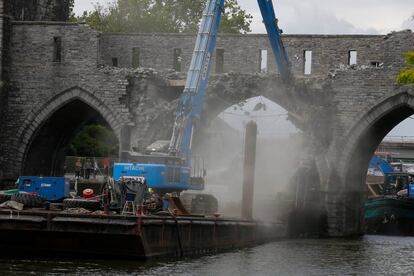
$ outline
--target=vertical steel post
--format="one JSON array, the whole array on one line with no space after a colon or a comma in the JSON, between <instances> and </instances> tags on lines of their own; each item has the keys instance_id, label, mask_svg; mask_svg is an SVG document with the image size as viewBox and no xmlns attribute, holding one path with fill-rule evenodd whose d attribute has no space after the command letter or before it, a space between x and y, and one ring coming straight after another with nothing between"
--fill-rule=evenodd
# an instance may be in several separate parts
<instances>
[{"instance_id":1,"label":"vertical steel post","mask_svg":"<svg viewBox=\"0 0 414 276\"><path fill-rule=\"evenodd\" d=\"M254 121L250 121L246 126L245 140L244 159L243 184L242 212L242 218L251 220L253 217L252 213L253 209L254 182L255 174L256 148L257 129L257 125Z\"/></svg>"}]
</instances>

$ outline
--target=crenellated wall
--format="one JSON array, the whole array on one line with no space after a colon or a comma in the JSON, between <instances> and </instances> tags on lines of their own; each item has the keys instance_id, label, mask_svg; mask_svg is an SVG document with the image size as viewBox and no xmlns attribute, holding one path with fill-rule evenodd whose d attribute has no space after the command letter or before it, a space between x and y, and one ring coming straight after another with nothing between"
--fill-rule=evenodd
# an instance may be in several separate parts
<instances>
[{"instance_id":1,"label":"crenellated wall","mask_svg":"<svg viewBox=\"0 0 414 276\"><path fill-rule=\"evenodd\" d=\"M381 63L385 62L384 52L379 49L384 36L376 35L283 35L283 41L292 65L293 72L298 76L304 76L304 51L308 50L312 51L312 74L307 77L325 77L330 69L348 64L348 53L352 50L357 51L357 61L359 65L372 66L371 63L376 62ZM139 66L153 68L157 70L174 69L174 49L180 49L182 54L182 72L187 72L195 42L195 35L187 34L102 34L100 41L100 63L107 65L112 65L112 60L116 58L120 67L133 67L133 48L139 49ZM217 49L224 50L224 72L258 73L260 66L260 50L267 50L267 65L269 74L277 72L275 61L266 34L251 34L243 35L221 34L217 40ZM211 72L215 73L216 65L214 59Z\"/></svg>"}]
</instances>

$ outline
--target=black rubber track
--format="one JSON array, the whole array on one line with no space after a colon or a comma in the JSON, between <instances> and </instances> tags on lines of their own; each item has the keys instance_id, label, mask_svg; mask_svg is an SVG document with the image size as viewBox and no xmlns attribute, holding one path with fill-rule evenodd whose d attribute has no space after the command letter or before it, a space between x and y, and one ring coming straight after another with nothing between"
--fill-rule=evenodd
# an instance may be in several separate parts
<instances>
[{"instance_id":1,"label":"black rubber track","mask_svg":"<svg viewBox=\"0 0 414 276\"><path fill-rule=\"evenodd\" d=\"M41 207L43 203L43 199L40 196L26 193L18 193L12 195L10 200L15 201L24 205L24 207Z\"/></svg>"}]
</instances>

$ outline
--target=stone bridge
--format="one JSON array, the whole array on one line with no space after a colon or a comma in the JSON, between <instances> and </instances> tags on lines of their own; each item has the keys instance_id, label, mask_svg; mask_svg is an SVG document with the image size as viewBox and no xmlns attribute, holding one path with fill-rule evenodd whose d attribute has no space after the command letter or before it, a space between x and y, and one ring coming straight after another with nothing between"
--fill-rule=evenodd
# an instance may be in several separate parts
<instances>
[{"instance_id":1,"label":"stone bridge","mask_svg":"<svg viewBox=\"0 0 414 276\"><path fill-rule=\"evenodd\" d=\"M85 25L47 21L19 21L4 1L0 0L0 38L2 86L0 108L0 179L13 180L21 174L61 174L67 145L81 127L90 123L101 123L111 128L118 137L122 150L142 147L157 139L169 138L172 122L172 113L177 105L196 36L187 34L99 34ZM280 80L266 35L220 35L212 67L212 75L203 117L205 123L230 105L258 95L266 96L288 110L290 119L301 129L306 138L307 152L318 189L319 207L327 222L327 235L332 236L358 235L363 232L363 205L365 198L365 179L369 158L385 135L400 122L414 113L414 91L412 87L400 87L395 84L396 75L404 66L404 53L414 48L414 36L409 30L385 35L285 35L283 39L291 60L295 84L284 83ZM55 20L55 16L40 18L44 20Z\"/></svg>"}]
</instances>

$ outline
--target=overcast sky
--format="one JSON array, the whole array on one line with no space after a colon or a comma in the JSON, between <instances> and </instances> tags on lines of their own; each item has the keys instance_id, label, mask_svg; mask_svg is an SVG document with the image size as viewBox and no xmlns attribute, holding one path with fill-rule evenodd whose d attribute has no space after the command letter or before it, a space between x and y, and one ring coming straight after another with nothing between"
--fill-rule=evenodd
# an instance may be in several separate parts
<instances>
[{"instance_id":1,"label":"overcast sky","mask_svg":"<svg viewBox=\"0 0 414 276\"><path fill-rule=\"evenodd\" d=\"M341 34L354 34L358 33L365 34L381 34L408 28L414 29L414 23L410 18L414 13L414 0L302 0L273 0L280 27L287 33L294 33ZM264 28L261 21L261 17L256 0L239 0L239 4L255 17L252 26L253 32L264 32ZM75 13L80 14L85 10L89 10L93 8L93 2L105 3L113 0L75 0Z\"/></svg>"}]
</instances>

